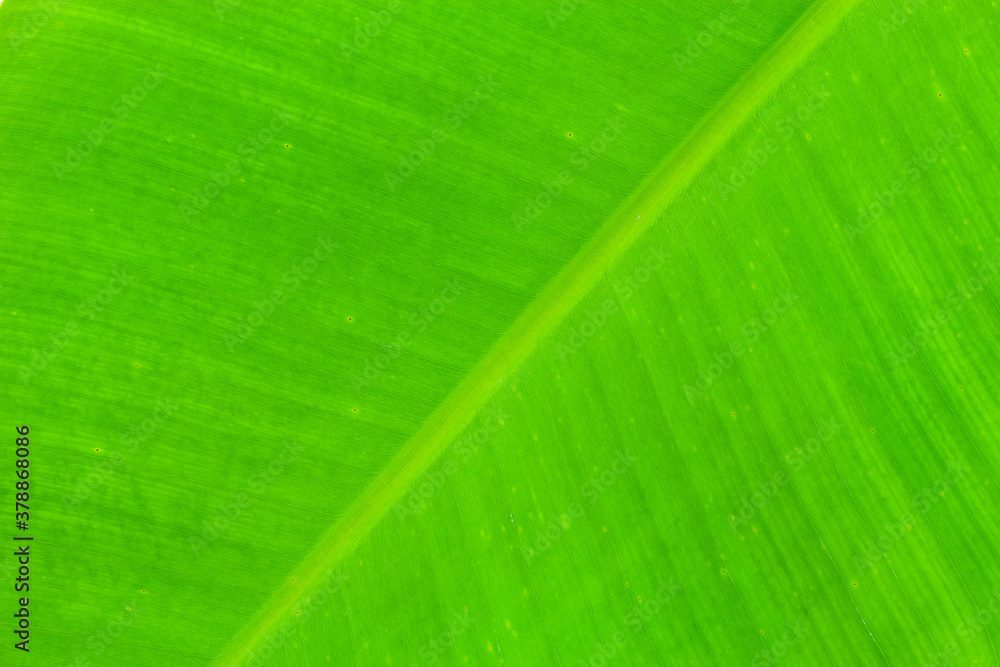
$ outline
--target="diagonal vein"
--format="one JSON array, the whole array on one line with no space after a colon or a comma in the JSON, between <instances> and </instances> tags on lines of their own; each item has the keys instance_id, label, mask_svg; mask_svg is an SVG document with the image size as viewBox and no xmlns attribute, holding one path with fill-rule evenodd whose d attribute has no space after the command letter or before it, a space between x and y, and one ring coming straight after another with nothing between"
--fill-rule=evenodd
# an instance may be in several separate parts
<instances>
[{"instance_id":1,"label":"diagonal vein","mask_svg":"<svg viewBox=\"0 0 1000 667\"><path fill-rule=\"evenodd\" d=\"M688 137L635 192L597 234L528 307L480 363L447 398L339 520L327 532L281 588L236 636L215 662L225 666L237 666L294 614L295 609L345 555L352 551L403 494L471 420L493 392L498 382L520 367L542 340L600 280L606 270L643 234L669 202L693 180L703 166L727 143L735 131L832 31L859 0L818 0L738 83L715 110L708 114Z\"/></svg>"}]
</instances>

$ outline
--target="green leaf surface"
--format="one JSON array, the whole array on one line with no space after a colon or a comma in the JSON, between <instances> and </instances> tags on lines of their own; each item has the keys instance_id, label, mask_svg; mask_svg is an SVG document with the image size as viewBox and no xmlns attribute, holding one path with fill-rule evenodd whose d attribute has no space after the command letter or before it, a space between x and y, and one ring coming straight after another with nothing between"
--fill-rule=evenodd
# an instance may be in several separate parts
<instances>
[{"instance_id":1,"label":"green leaf surface","mask_svg":"<svg viewBox=\"0 0 1000 667\"><path fill-rule=\"evenodd\" d=\"M286 4L221 0L159 4L4 0L0 11L0 319L5 455L0 492L9 537L30 536L30 654L8 630L0 665L91 665L1000 665L993 638L1000 616L998 480L1000 269L996 7L988 3L707 0L703 2L386 2ZM30 426L30 529L15 528L16 426ZM0 555L0 608L16 631L18 556Z\"/></svg>"}]
</instances>

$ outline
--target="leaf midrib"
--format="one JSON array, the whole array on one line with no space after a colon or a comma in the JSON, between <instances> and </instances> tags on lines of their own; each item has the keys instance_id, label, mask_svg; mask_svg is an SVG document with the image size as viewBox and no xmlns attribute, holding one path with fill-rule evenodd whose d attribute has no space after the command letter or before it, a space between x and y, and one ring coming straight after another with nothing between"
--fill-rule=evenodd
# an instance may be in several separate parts
<instances>
[{"instance_id":1,"label":"leaf midrib","mask_svg":"<svg viewBox=\"0 0 1000 667\"><path fill-rule=\"evenodd\" d=\"M703 166L727 143L735 131L838 24L859 0L819 0L798 20L660 166L528 307L473 371L454 390L346 512L328 531L275 595L233 639L216 661L218 665L238 665L255 647L272 634L341 559L354 549L410 486L459 434L493 393L499 381L520 367L546 336L598 282L607 270L652 224L668 203L692 181Z\"/></svg>"}]
</instances>

